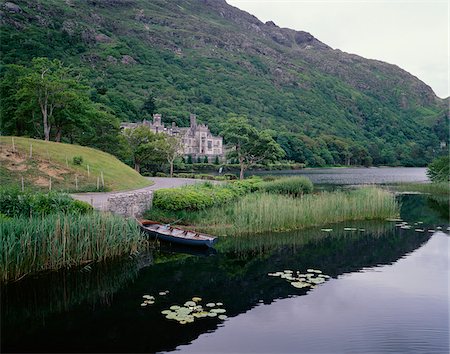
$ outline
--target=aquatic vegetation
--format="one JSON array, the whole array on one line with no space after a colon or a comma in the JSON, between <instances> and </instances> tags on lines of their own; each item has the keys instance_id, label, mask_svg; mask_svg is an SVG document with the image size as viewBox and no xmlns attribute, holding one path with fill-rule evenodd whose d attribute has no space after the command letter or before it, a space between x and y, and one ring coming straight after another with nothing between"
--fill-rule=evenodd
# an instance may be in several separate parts
<instances>
[{"instance_id":1,"label":"aquatic vegetation","mask_svg":"<svg viewBox=\"0 0 450 354\"><path fill-rule=\"evenodd\" d=\"M198 297L194 297L193 299L185 302L183 306L173 305L168 309L161 311L161 314L165 315L165 318L169 320L174 320L181 324L193 323L196 319L210 317L217 317L221 320L227 319L227 316L223 314L227 311L224 308L218 307L224 305L221 303L208 303L204 306L209 308L209 310L204 308L203 306L198 303L202 301L202 299Z\"/></svg>"},{"instance_id":2,"label":"aquatic vegetation","mask_svg":"<svg viewBox=\"0 0 450 354\"><path fill-rule=\"evenodd\" d=\"M399 210L399 205L391 193L377 188L363 188L347 192L342 191L334 192L324 192L313 195L305 195L299 198L273 194L257 193L247 195L235 203L203 212L192 220L188 220L195 224L197 230L217 235L228 235L236 236L274 231L289 231L314 226L352 220L381 219L398 216Z\"/></svg>"},{"instance_id":3,"label":"aquatic vegetation","mask_svg":"<svg viewBox=\"0 0 450 354\"><path fill-rule=\"evenodd\" d=\"M268 273L269 276L275 277L279 277L288 281L294 287L299 289L306 288L314 288L318 285L323 283L330 278L328 275L322 274L322 270L311 269L307 269L305 274L298 271L286 270L272 273Z\"/></svg>"},{"instance_id":4,"label":"aquatic vegetation","mask_svg":"<svg viewBox=\"0 0 450 354\"><path fill-rule=\"evenodd\" d=\"M14 280L28 274L46 270L54 270L82 265L128 254L133 254L145 248L146 244L134 222L113 215L94 212L86 215L75 214L71 215L57 214L33 218L12 218L0 223L0 280L5 281Z\"/></svg>"},{"instance_id":5,"label":"aquatic vegetation","mask_svg":"<svg viewBox=\"0 0 450 354\"><path fill-rule=\"evenodd\" d=\"M259 185L260 190L268 193L285 194L285 195L300 196L304 194L310 194L313 190L313 184L307 177L301 176L294 176L292 177L286 177L277 179L272 181L264 182Z\"/></svg>"}]
</instances>

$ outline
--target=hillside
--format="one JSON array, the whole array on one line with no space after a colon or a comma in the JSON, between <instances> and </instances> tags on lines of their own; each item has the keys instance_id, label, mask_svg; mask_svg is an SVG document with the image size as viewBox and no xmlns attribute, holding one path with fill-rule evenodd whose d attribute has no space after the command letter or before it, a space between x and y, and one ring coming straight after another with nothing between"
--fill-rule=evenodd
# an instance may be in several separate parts
<instances>
[{"instance_id":1,"label":"hillside","mask_svg":"<svg viewBox=\"0 0 450 354\"><path fill-rule=\"evenodd\" d=\"M189 113L196 113L200 121L208 123L214 133L220 132L220 122L230 114L246 115L256 127L274 129L274 136L287 153L287 158L312 165L337 164L382 164L423 165L440 152L439 141L448 140L447 104L436 96L430 87L397 66L332 49L308 33L279 27L272 22L263 23L253 16L229 5L224 0L38 0L16 0L2 4L1 25L1 64L28 64L33 57L46 56L59 59L80 69L91 88L91 98L112 108L114 114L124 121L135 121L144 118L141 108L150 91L155 98L158 111L166 122L174 121L180 126L187 126Z\"/></svg>"},{"instance_id":2,"label":"hillside","mask_svg":"<svg viewBox=\"0 0 450 354\"><path fill-rule=\"evenodd\" d=\"M51 182L52 190L77 191L75 177L77 175L78 191L97 191L97 177L102 188L101 175L103 171L105 190L125 190L143 187L151 184L151 182L111 155L91 148L61 143L49 142L34 139L14 137L0 137L0 175L1 185L21 188L22 176L24 180L24 188L38 190L48 190ZM81 156L83 161L77 166L72 158L76 156ZM31 159L30 156L30 144L31 146ZM87 169L89 164L89 174Z\"/></svg>"}]
</instances>

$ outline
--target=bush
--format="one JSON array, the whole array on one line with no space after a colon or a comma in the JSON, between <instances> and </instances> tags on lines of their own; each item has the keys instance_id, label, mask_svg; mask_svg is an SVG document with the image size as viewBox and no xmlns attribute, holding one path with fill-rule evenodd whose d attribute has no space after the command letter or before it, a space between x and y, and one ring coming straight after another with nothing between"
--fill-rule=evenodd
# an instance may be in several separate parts
<instances>
[{"instance_id":1,"label":"bush","mask_svg":"<svg viewBox=\"0 0 450 354\"><path fill-rule=\"evenodd\" d=\"M237 176L235 174L227 173L223 175L226 179L231 180L236 180L237 178Z\"/></svg>"},{"instance_id":2,"label":"bush","mask_svg":"<svg viewBox=\"0 0 450 354\"><path fill-rule=\"evenodd\" d=\"M194 185L171 189L162 189L155 191L153 202L154 207L161 209L170 211L193 210L200 210L230 202L238 197L256 190L254 186L258 181L252 180L238 181L224 185L214 185L209 182L197 185Z\"/></svg>"},{"instance_id":3,"label":"bush","mask_svg":"<svg viewBox=\"0 0 450 354\"><path fill-rule=\"evenodd\" d=\"M429 178L430 178L432 182L447 182L450 180L449 175L449 168L450 160L448 155L437 158L430 163L427 169L427 174Z\"/></svg>"},{"instance_id":4,"label":"bush","mask_svg":"<svg viewBox=\"0 0 450 354\"><path fill-rule=\"evenodd\" d=\"M167 177L169 176L165 173L161 172L156 172L155 175L155 177Z\"/></svg>"},{"instance_id":5,"label":"bush","mask_svg":"<svg viewBox=\"0 0 450 354\"><path fill-rule=\"evenodd\" d=\"M59 212L66 213L84 214L92 210L92 207L87 203L72 199L69 195L62 193L55 192L45 193L39 193L21 192L17 190L8 189L0 190L0 213L10 217L46 215Z\"/></svg>"},{"instance_id":6,"label":"bush","mask_svg":"<svg viewBox=\"0 0 450 354\"><path fill-rule=\"evenodd\" d=\"M259 185L260 189L263 191L270 193L285 194L289 195L298 196L305 194L311 193L313 190L313 185L311 181L307 178L302 176L297 176L293 177L282 178L269 182L264 182Z\"/></svg>"},{"instance_id":7,"label":"bush","mask_svg":"<svg viewBox=\"0 0 450 354\"><path fill-rule=\"evenodd\" d=\"M83 162L83 157L81 156L74 156L73 159L73 164L76 165L81 165Z\"/></svg>"}]
</instances>

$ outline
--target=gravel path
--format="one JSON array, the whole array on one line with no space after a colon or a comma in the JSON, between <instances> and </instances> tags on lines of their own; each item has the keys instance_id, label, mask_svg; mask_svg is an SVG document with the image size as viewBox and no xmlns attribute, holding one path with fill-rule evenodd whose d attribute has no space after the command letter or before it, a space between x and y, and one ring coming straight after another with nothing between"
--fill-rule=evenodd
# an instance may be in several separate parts
<instances>
[{"instance_id":1,"label":"gravel path","mask_svg":"<svg viewBox=\"0 0 450 354\"><path fill-rule=\"evenodd\" d=\"M147 178L155 183L151 186L145 187L140 189L132 190L133 192L146 191L150 191L165 188L172 188L179 187L185 185L189 185L197 183L205 182L204 180L194 179L174 178L156 177ZM78 200L86 202L90 204L97 209L103 209L109 197L117 194L130 192L132 191L122 191L118 192L111 192L81 193L71 194L72 197Z\"/></svg>"}]
</instances>

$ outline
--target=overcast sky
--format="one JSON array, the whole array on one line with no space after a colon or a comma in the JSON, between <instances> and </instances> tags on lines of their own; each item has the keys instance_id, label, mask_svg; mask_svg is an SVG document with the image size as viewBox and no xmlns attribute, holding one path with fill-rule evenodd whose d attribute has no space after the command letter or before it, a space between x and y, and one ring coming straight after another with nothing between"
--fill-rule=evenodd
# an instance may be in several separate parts
<instances>
[{"instance_id":1,"label":"overcast sky","mask_svg":"<svg viewBox=\"0 0 450 354\"><path fill-rule=\"evenodd\" d=\"M439 97L449 97L449 0L227 0L228 3L254 15L264 22L271 20L280 26L309 32L319 40L333 47L368 58L382 60L399 66L416 76L430 86Z\"/></svg>"}]
</instances>

